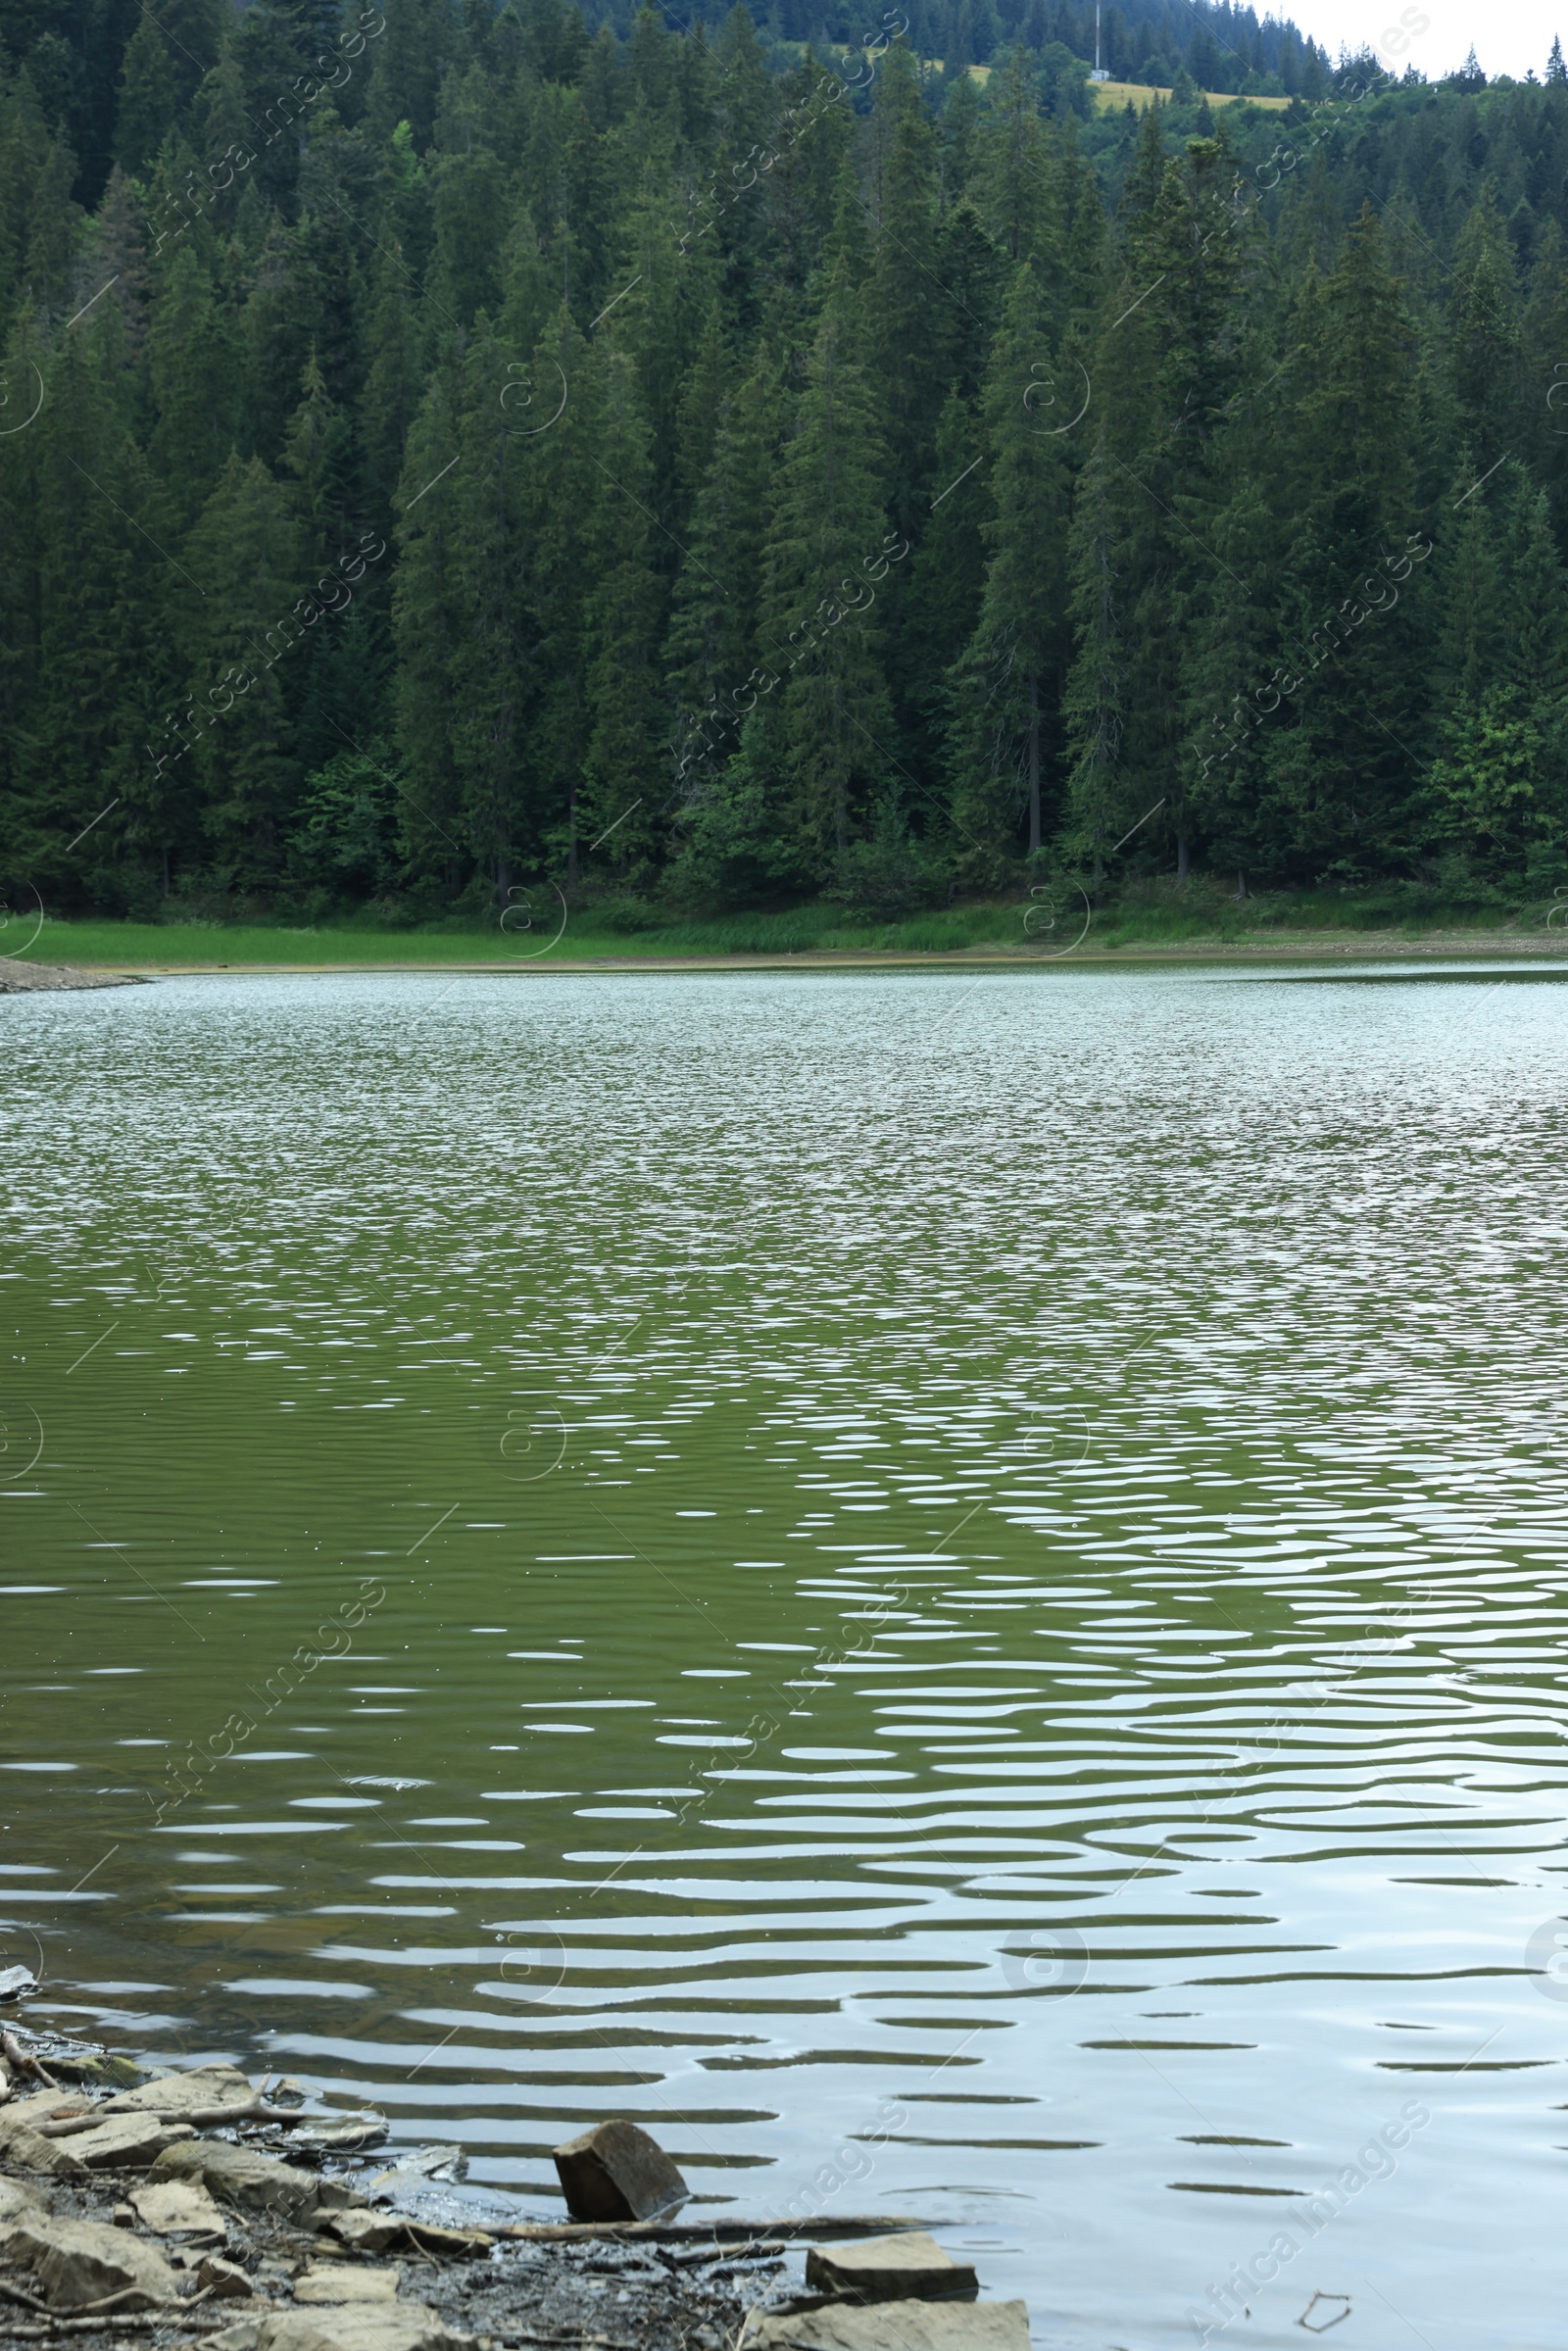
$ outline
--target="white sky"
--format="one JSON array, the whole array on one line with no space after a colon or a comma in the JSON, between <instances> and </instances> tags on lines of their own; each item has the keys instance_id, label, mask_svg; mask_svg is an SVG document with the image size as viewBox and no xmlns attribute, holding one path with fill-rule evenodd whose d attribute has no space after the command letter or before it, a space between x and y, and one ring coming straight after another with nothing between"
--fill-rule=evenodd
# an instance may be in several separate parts
<instances>
[{"instance_id":1,"label":"white sky","mask_svg":"<svg viewBox=\"0 0 1568 2351\"><path fill-rule=\"evenodd\" d=\"M1459 68L1473 42L1483 71L1523 78L1530 68L1542 78L1552 36L1561 32L1568 53L1568 0L1493 0L1485 8L1479 0L1422 0L1413 8L1403 0L1288 0L1270 13L1289 16L1336 59L1342 45L1355 52L1370 43L1389 69L1399 72L1412 63L1431 80ZM1425 32L1400 31L1401 15L1409 26L1430 20ZM1400 39L1409 41L1402 52L1394 45Z\"/></svg>"}]
</instances>

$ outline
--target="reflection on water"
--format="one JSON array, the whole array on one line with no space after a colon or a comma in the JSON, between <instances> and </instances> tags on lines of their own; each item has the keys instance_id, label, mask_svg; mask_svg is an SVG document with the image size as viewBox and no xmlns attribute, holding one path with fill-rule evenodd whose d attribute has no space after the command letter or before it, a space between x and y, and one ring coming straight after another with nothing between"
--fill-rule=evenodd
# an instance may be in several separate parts
<instances>
[{"instance_id":1,"label":"reflection on water","mask_svg":"<svg viewBox=\"0 0 1568 2351\"><path fill-rule=\"evenodd\" d=\"M9 999L4 1408L4 1953L48 1963L47 2018L162 2054L266 2059L385 2105L400 2139L461 2134L479 2179L553 2195L550 2146L605 2113L648 2123L703 2194L758 2212L878 2209L945 2219L993 2292L1026 2292L1042 2345L1195 2343L1199 2311L1233 2343L1286 2344L1332 2322L1345 2345L1556 2345L1568 2112L1561 1767L1563 1154L1568 995L1481 977L1366 987L1258 973L1051 972L198 979L98 996Z\"/></svg>"}]
</instances>

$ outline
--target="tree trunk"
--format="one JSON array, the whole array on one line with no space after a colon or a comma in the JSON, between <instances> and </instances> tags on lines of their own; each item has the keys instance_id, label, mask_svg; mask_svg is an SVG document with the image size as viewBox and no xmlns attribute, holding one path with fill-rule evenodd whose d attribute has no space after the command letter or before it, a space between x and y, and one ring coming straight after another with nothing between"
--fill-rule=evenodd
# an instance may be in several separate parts
<instances>
[{"instance_id":1,"label":"tree trunk","mask_svg":"<svg viewBox=\"0 0 1568 2351\"><path fill-rule=\"evenodd\" d=\"M1028 681L1029 709L1028 758L1029 799L1029 855L1036 856L1041 848L1040 735L1038 677L1032 669Z\"/></svg>"},{"instance_id":2,"label":"tree trunk","mask_svg":"<svg viewBox=\"0 0 1568 2351\"><path fill-rule=\"evenodd\" d=\"M1185 887L1189 877L1190 860L1188 840L1184 833L1177 831L1177 861L1176 878L1178 886Z\"/></svg>"},{"instance_id":3,"label":"tree trunk","mask_svg":"<svg viewBox=\"0 0 1568 2351\"><path fill-rule=\"evenodd\" d=\"M1245 869L1238 868L1236 897L1239 903L1248 900L1250 895L1248 885L1248 877Z\"/></svg>"}]
</instances>

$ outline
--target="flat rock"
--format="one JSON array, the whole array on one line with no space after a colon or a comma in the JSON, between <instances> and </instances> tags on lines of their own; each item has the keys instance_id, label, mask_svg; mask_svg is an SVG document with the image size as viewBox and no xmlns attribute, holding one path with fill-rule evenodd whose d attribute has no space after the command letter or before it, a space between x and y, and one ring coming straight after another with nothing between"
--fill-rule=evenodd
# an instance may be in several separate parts
<instances>
[{"instance_id":1,"label":"flat rock","mask_svg":"<svg viewBox=\"0 0 1568 2351\"><path fill-rule=\"evenodd\" d=\"M144 2308L174 2299L178 2285L174 2272L157 2251L128 2232L104 2224L39 2215L20 2217L0 2229L0 2254L30 2269L39 2290L53 2312L64 2313L127 2289L135 2289L137 2299L122 2306Z\"/></svg>"},{"instance_id":2,"label":"flat rock","mask_svg":"<svg viewBox=\"0 0 1568 2351\"><path fill-rule=\"evenodd\" d=\"M62 2180L78 2181L88 2177L88 2166L76 2150L77 2138L53 2139L42 2136L36 2127L64 2109L84 2107L85 2102L56 2090L41 2090L0 2106L0 2157L21 2168Z\"/></svg>"},{"instance_id":3,"label":"flat rock","mask_svg":"<svg viewBox=\"0 0 1568 2351\"><path fill-rule=\"evenodd\" d=\"M336 2304L367 2301L389 2302L396 2297L401 2273L397 2268L371 2269L342 2261L310 2267L294 2282L295 2303L310 2304Z\"/></svg>"},{"instance_id":4,"label":"flat rock","mask_svg":"<svg viewBox=\"0 0 1568 2351\"><path fill-rule=\"evenodd\" d=\"M688 2200L691 2192L675 2165L648 2132L627 2120L611 2120L555 2149L554 2158L569 2212L574 2221L645 2221L668 2213Z\"/></svg>"},{"instance_id":5,"label":"flat rock","mask_svg":"<svg viewBox=\"0 0 1568 2351\"><path fill-rule=\"evenodd\" d=\"M99 2111L111 2116L132 2113L150 2113L173 2117L225 2104L249 2105L256 2095L245 2075L230 2065L213 2064L189 2071L160 2076L113 2097Z\"/></svg>"},{"instance_id":6,"label":"flat rock","mask_svg":"<svg viewBox=\"0 0 1568 2351\"><path fill-rule=\"evenodd\" d=\"M251 2278L240 2265L216 2255L209 2255L200 2262L196 2275L198 2287L210 2290L215 2298L252 2299L255 2289Z\"/></svg>"},{"instance_id":7,"label":"flat rock","mask_svg":"<svg viewBox=\"0 0 1568 2351\"><path fill-rule=\"evenodd\" d=\"M496 2239L483 2229L456 2229L398 2213L384 2214L356 2209L336 2214L323 2225L342 2243L360 2251L376 2253L407 2244L421 2252L453 2258L463 2258L488 2254Z\"/></svg>"},{"instance_id":8,"label":"flat rock","mask_svg":"<svg viewBox=\"0 0 1568 2351\"><path fill-rule=\"evenodd\" d=\"M389 2125L384 2115L369 2110L325 2118L298 2126L292 2132L292 2143L323 2152L357 2152L381 2143L389 2134Z\"/></svg>"},{"instance_id":9,"label":"flat rock","mask_svg":"<svg viewBox=\"0 0 1568 2351\"><path fill-rule=\"evenodd\" d=\"M196 2136L190 2125L168 2121L154 2114L115 2114L90 2131L80 2132L64 2141L44 2141L48 2144L67 2146L89 2171L149 2168L167 2149Z\"/></svg>"},{"instance_id":10,"label":"flat rock","mask_svg":"<svg viewBox=\"0 0 1568 2351\"><path fill-rule=\"evenodd\" d=\"M368 2191L372 2198L384 2192L393 2192L416 2180L442 2177L454 2180L465 2180L467 2170L467 2156L460 2145L436 2142L412 2149L399 2149L394 2167L376 2175L370 2181Z\"/></svg>"},{"instance_id":11,"label":"flat rock","mask_svg":"<svg viewBox=\"0 0 1568 2351\"><path fill-rule=\"evenodd\" d=\"M265 2211L303 2227L311 2227L319 2211L345 2208L357 2199L354 2192L335 2182L322 2181L314 2174L227 2141L191 2138L186 2143L171 2146L153 2167L154 2180L180 2180L200 2182L220 2200L245 2208Z\"/></svg>"},{"instance_id":12,"label":"flat rock","mask_svg":"<svg viewBox=\"0 0 1568 2351\"><path fill-rule=\"evenodd\" d=\"M47 2061L49 2069L61 2082L98 2086L118 2090L134 2086L146 2079L145 2071L129 2059L118 2054L91 2051L81 2054L50 2054Z\"/></svg>"},{"instance_id":13,"label":"flat rock","mask_svg":"<svg viewBox=\"0 0 1568 2351\"><path fill-rule=\"evenodd\" d=\"M941 2302L913 2299L861 2305L838 2304L804 2313L763 2318L753 2312L738 2337L738 2351L1029 2351L1027 2306L1022 2300L984 2303Z\"/></svg>"},{"instance_id":14,"label":"flat rock","mask_svg":"<svg viewBox=\"0 0 1568 2351\"><path fill-rule=\"evenodd\" d=\"M95 2109L76 2093L45 2090L0 2107L0 2155L24 2168L64 2180L80 2180L96 2170L124 2168L144 2169L176 2140L193 2137L190 2125L164 2121L154 2114L111 2114L108 2105ZM45 2135L37 2127L54 2119L91 2112L104 2116L93 2128L57 2138Z\"/></svg>"},{"instance_id":15,"label":"flat rock","mask_svg":"<svg viewBox=\"0 0 1568 2351\"><path fill-rule=\"evenodd\" d=\"M358 2303L311 2310L277 2310L245 2321L204 2340L198 2351L472 2351L476 2337L451 2328L424 2305L414 2303L380 2304Z\"/></svg>"},{"instance_id":16,"label":"flat rock","mask_svg":"<svg viewBox=\"0 0 1568 2351\"><path fill-rule=\"evenodd\" d=\"M18 2218L33 2217L48 2212L47 2203L40 2191L28 2183L15 2179L0 2178L0 2228Z\"/></svg>"},{"instance_id":17,"label":"flat rock","mask_svg":"<svg viewBox=\"0 0 1568 2351\"><path fill-rule=\"evenodd\" d=\"M418 2250L454 2258L487 2255L496 2240L485 2230L456 2229L413 2218L404 2218L404 2233L409 2243Z\"/></svg>"},{"instance_id":18,"label":"flat rock","mask_svg":"<svg viewBox=\"0 0 1568 2351\"><path fill-rule=\"evenodd\" d=\"M129 2201L142 2224L156 2234L218 2240L226 2236L226 2224L222 2214L200 2182L186 2180L159 2180L130 2190Z\"/></svg>"},{"instance_id":19,"label":"flat rock","mask_svg":"<svg viewBox=\"0 0 1568 2351\"><path fill-rule=\"evenodd\" d=\"M806 2282L808 2289L876 2301L971 2295L979 2289L976 2274L971 2265L956 2262L926 2231L908 2231L824 2248L812 2247L807 2254Z\"/></svg>"},{"instance_id":20,"label":"flat rock","mask_svg":"<svg viewBox=\"0 0 1568 2351\"><path fill-rule=\"evenodd\" d=\"M20 2133L32 2129L58 2111L85 2112L91 2102L71 2091L35 2089L24 2095L15 2095L0 2107L0 2153L8 2149L11 2140Z\"/></svg>"},{"instance_id":21,"label":"flat rock","mask_svg":"<svg viewBox=\"0 0 1568 2351\"><path fill-rule=\"evenodd\" d=\"M403 2243L406 2237L406 2226L402 2216L376 2213L367 2209L352 2209L334 2216L326 2225L331 2233L350 2248L374 2254Z\"/></svg>"},{"instance_id":22,"label":"flat rock","mask_svg":"<svg viewBox=\"0 0 1568 2351\"><path fill-rule=\"evenodd\" d=\"M12 2002L36 1989L36 1980L31 1970L24 1966L15 1965L0 1969L0 2002Z\"/></svg>"}]
</instances>

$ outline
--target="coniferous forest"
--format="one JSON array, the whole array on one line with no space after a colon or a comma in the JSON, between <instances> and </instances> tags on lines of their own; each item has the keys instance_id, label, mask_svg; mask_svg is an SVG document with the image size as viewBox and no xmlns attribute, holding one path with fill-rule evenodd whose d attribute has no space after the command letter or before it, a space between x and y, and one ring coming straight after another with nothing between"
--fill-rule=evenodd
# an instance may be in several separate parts
<instances>
[{"instance_id":1,"label":"coniferous forest","mask_svg":"<svg viewBox=\"0 0 1568 2351\"><path fill-rule=\"evenodd\" d=\"M1568 880L1568 82L1558 49L1522 84L1330 59L1291 25L1186 0L1128 0L1104 13L1105 67L1144 92L1096 88L1093 9L1055 0L908 0L897 11L584 12L557 0L9 0L0 13L0 884L64 908L132 915L375 909L403 923L496 907L543 879L576 902L696 911L825 900L892 912L1075 875L1092 896L1152 875L1224 874L1233 889L1475 886L1547 898Z\"/></svg>"}]
</instances>

